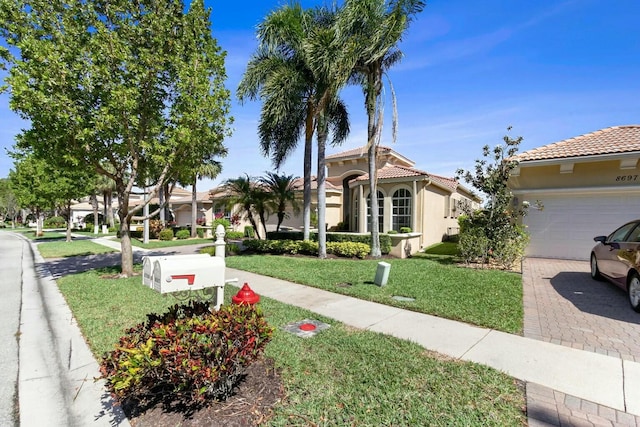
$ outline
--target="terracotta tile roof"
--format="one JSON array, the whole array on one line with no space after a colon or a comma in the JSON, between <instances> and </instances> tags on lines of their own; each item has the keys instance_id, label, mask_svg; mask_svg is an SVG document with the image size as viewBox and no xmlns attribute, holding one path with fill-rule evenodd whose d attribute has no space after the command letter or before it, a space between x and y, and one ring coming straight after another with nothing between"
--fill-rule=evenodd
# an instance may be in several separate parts
<instances>
[{"instance_id":1,"label":"terracotta tile roof","mask_svg":"<svg viewBox=\"0 0 640 427\"><path fill-rule=\"evenodd\" d=\"M458 187L458 182L454 179L431 174L417 169L396 165L387 165L378 171L378 179L406 178L423 176L444 187L454 190ZM352 182L369 181L369 174L364 174L352 180Z\"/></svg>"},{"instance_id":2,"label":"terracotta tile roof","mask_svg":"<svg viewBox=\"0 0 640 427\"><path fill-rule=\"evenodd\" d=\"M575 137L544 146L518 154L516 157L521 162L526 161L556 159L622 153L640 151L640 125L627 125L625 126L616 126L607 128Z\"/></svg>"},{"instance_id":3,"label":"terracotta tile roof","mask_svg":"<svg viewBox=\"0 0 640 427\"><path fill-rule=\"evenodd\" d=\"M334 154L325 157L326 160L330 160L349 157L366 157L368 152L366 146L362 146L357 148ZM393 151L392 148L385 146L379 146L378 149L380 154L387 153Z\"/></svg>"},{"instance_id":4,"label":"terracotta tile roof","mask_svg":"<svg viewBox=\"0 0 640 427\"><path fill-rule=\"evenodd\" d=\"M192 195L185 196L181 196L175 197L171 196L170 203L192 203ZM206 202L211 201L210 192L211 190L203 192L196 192L196 200L199 202Z\"/></svg>"},{"instance_id":5,"label":"terracotta tile roof","mask_svg":"<svg viewBox=\"0 0 640 427\"><path fill-rule=\"evenodd\" d=\"M298 178L294 181L293 185L295 190L298 191L303 191L303 186L304 182L303 178ZM325 188L328 190L340 190L340 188L325 180ZM316 190L317 188L317 177L312 175L311 180L311 186L312 190Z\"/></svg>"}]
</instances>

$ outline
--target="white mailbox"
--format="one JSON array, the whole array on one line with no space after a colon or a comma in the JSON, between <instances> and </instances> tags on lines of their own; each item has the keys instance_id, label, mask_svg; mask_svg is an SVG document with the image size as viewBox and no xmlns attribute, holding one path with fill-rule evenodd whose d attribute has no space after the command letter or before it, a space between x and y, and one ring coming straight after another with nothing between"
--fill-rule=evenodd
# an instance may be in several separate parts
<instances>
[{"instance_id":1,"label":"white mailbox","mask_svg":"<svg viewBox=\"0 0 640 427\"><path fill-rule=\"evenodd\" d=\"M177 258L181 259L196 258L208 258L211 256L207 254L186 254L184 255L176 255L168 256L170 255L156 256L143 256L143 261L142 284L149 287L153 287L152 277L153 273L154 265L155 261L162 259Z\"/></svg>"},{"instance_id":2,"label":"white mailbox","mask_svg":"<svg viewBox=\"0 0 640 427\"><path fill-rule=\"evenodd\" d=\"M152 276L152 288L161 293L167 293L188 290L197 290L209 287L216 286L223 291L225 283L225 261L223 258L206 256L206 258L188 258L177 256L170 257L161 257L155 260Z\"/></svg>"}]
</instances>

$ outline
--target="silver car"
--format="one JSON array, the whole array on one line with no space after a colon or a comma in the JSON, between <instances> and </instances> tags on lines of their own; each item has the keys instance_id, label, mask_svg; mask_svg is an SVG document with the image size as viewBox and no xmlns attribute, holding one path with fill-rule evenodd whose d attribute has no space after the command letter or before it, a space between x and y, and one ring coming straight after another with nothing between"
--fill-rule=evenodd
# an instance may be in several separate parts
<instances>
[{"instance_id":1,"label":"silver car","mask_svg":"<svg viewBox=\"0 0 640 427\"><path fill-rule=\"evenodd\" d=\"M626 291L632 308L639 313L640 311L640 219L625 224L616 230L608 236L598 236L594 238L597 243L592 250L590 259L591 265L591 277L597 280L606 279Z\"/></svg>"}]
</instances>

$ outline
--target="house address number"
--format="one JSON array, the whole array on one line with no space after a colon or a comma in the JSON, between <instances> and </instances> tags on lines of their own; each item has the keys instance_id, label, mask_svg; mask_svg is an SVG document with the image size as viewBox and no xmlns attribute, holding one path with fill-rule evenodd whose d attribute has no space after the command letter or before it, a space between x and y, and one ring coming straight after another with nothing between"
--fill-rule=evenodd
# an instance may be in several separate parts
<instances>
[{"instance_id":1,"label":"house address number","mask_svg":"<svg viewBox=\"0 0 640 427\"><path fill-rule=\"evenodd\" d=\"M622 175L616 176L615 182L637 181L640 175L635 174L637 175Z\"/></svg>"}]
</instances>

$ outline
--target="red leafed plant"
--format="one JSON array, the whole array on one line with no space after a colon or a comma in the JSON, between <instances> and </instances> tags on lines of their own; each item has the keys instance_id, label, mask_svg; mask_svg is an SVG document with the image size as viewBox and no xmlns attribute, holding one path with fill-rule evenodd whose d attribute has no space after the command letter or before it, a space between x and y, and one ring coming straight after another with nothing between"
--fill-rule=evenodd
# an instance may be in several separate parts
<instances>
[{"instance_id":1,"label":"red leafed plant","mask_svg":"<svg viewBox=\"0 0 640 427\"><path fill-rule=\"evenodd\" d=\"M266 322L258 307L243 305L226 305L216 312L211 313L206 303L193 302L187 305L174 306L162 315L150 314L146 322L129 329L120 339L115 349L104 356L100 369L112 393L121 401L133 401L146 406L152 406L159 401L169 405L178 404L195 407L202 405L208 399L225 400L242 377L245 368L262 353L274 330Z\"/></svg>"}]
</instances>

